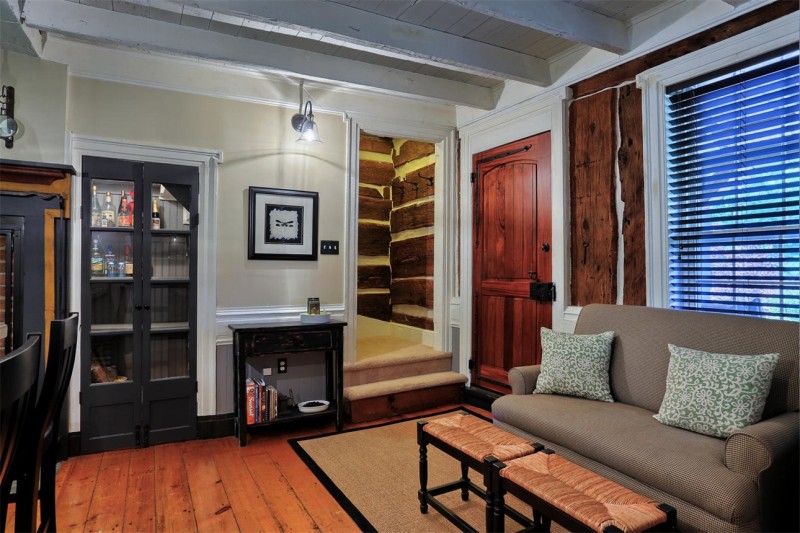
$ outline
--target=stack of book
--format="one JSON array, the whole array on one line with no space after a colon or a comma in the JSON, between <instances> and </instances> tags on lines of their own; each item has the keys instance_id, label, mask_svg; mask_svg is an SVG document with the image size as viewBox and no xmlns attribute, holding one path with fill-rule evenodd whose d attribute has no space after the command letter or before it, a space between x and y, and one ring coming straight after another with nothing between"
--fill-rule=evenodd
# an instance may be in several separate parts
<instances>
[{"instance_id":1,"label":"stack of book","mask_svg":"<svg viewBox=\"0 0 800 533\"><path fill-rule=\"evenodd\" d=\"M246 378L246 395L247 417L247 424L255 424L272 421L278 414L278 391L271 385L266 385L262 376L254 379L250 378Z\"/></svg>"}]
</instances>

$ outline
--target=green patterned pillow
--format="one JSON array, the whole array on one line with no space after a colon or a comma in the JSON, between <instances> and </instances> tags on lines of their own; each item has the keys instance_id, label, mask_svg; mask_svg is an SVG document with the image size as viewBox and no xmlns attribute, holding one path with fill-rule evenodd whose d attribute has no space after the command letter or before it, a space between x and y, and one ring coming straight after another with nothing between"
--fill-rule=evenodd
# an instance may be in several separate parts
<instances>
[{"instance_id":1,"label":"green patterned pillow","mask_svg":"<svg viewBox=\"0 0 800 533\"><path fill-rule=\"evenodd\" d=\"M541 328L542 354L541 370L533 393L558 394L568 395L609 402L613 402L609 384L609 368L614 332L610 331L594 335L577 335L555 332L547 328Z\"/></svg>"},{"instance_id":2,"label":"green patterned pillow","mask_svg":"<svg viewBox=\"0 0 800 533\"><path fill-rule=\"evenodd\" d=\"M665 395L659 411L654 417L661 423L716 437L728 437L733 431L760 421L770 388L774 369L779 357L778 353L759 355L734 355L709 353L676 346L669 344L670 356Z\"/></svg>"}]
</instances>

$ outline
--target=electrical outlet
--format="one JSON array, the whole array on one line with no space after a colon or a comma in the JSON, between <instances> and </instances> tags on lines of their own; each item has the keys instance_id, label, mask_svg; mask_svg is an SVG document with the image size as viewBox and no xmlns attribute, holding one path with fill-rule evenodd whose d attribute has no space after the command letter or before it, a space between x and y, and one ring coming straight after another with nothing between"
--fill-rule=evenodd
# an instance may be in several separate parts
<instances>
[{"instance_id":1,"label":"electrical outlet","mask_svg":"<svg viewBox=\"0 0 800 533\"><path fill-rule=\"evenodd\" d=\"M286 373L287 371L287 359L285 358L279 358L277 362L278 368L278 372L279 374Z\"/></svg>"},{"instance_id":2,"label":"electrical outlet","mask_svg":"<svg viewBox=\"0 0 800 533\"><path fill-rule=\"evenodd\" d=\"M265 376L271 376L272 374L272 369L268 367L262 369L262 375Z\"/></svg>"},{"instance_id":3,"label":"electrical outlet","mask_svg":"<svg viewBox=\"0 0 800 533\"><path fill-rule=\"evenodd\" d=\"M320 253L324 255L328 254L333 255L339 255L339 241L329 241L323 240L321 242Z\"/></svg>"}]
</instances>

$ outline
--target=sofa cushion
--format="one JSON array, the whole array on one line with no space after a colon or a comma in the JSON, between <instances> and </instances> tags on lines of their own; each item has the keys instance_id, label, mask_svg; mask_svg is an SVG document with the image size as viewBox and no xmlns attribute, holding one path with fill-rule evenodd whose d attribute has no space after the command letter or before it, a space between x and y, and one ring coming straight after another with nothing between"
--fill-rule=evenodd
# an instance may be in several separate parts
<instances>
[{"instance_id":1,"label":"sofa cushion","mask_svg":"<svg viewBox=\"0 0 800 533\"><path fill-rule=\"evenodd\" d=\"M533 394L562 394L609 402L613 402L609 384L609 364L614 333L610 331L592 335L577 335L555 332L547 328L541 328L542 355L541 370Z\"/></svg>"},{"instance_id":2,"label":"sofa cushion","mask_svg":"<svg viewBox=\"0 0 800 533\"><path fill-rule=\"evenodd\" d=\"M606 403L571 397L546 395L509 395L497 399L491 407L495 420L518 428L543 441L571 449L582 456L603 464L647 485L676 496L730 523L746 524L757 520L757 486L745 476L734 472L724 466L725 441L720 439L661 424L653 418L653 412L620 402Z\"/></svg>"},{"instance_id":3,"label":"sofa cushion","mask_svg":"<svg viewBox=\"0 0 800 533\"><path fill-rule=\"evenodd\" d=\"M727 437L734 431L760 421L771 383L773 372L778 359L778 353L751 356L716 354L680 347L669 344L671 356L668 370L665 396L659 412L653 417L662 423L716 437Z\"/></svg>"}]
</instances>

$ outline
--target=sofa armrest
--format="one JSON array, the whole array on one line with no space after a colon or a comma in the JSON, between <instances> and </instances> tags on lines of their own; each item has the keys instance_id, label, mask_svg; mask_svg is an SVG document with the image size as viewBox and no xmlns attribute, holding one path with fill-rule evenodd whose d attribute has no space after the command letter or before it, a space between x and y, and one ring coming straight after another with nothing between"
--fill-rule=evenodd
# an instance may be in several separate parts
<instances>
[{"instance_id":1,"label":"sofa armrest","mask_svg":"<svg viewBox=\"0 0 800 533\"><path fill-rule=\"evenodd\" d=\"M800 483L800 416L796 411L782 414L741 429L730 435L726 441L725 450L725 465L730 469L748 477L758 486L760 527L761 531L800 531L800 524L797 513L790 510L797 508Z\"/></svg>"},{"instance_id":2,"label":"sofa armrest","mask_svg":"<svg viewBox=\"0 0 800 533\"><path fill-rule=\"evenodd\" d=\"M759 422L736 431L727 438L725 448L725 464L729 469L746 476L755 481L763 470L767 469L779 458L797 450L798 444L798 435L800 431L800 418L796 412L779 415Z\"/></svg>"},{"instance_id":3,"label":"sofa armrest","mask_svg":"<svg viewBox=\"0 0 800 533\"><path fill-rule=\"evenodd\" d=\"M508 373L509 383L512 389L512 394L519 395L532 393L541 370L541 365L532 365L530 366L514 367L510 369Z\"/></svg>"}]
</instances>

